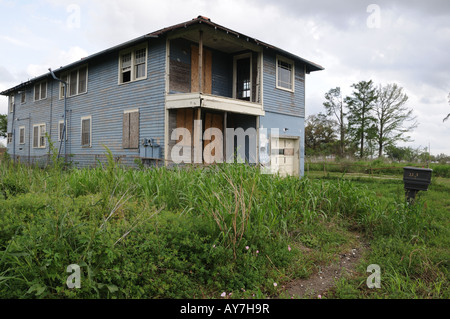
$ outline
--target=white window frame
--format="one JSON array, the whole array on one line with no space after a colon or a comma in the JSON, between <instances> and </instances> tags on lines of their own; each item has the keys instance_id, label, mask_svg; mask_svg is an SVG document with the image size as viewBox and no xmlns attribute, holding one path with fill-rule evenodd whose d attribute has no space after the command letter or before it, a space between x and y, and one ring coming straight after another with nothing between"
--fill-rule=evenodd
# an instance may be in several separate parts
<instances>
[{"instance_id":1,"label":"white window frame","mask_svg":"<svg viewBox=\"0 0 450 319\"><path fill-rule=\"evenodd\" d=\"M60 78L67 84L66 93L67 93L67 97L71 97L89 93L88 92L88 87L89 69L87 64L71 70L62 74ZM86 88L84 92L80 92L80 70L84 68L86 68ZM75 94L71 94L70 89L71 88L70 83L70 76L72 72L77 72L76 81L76 86L77 86ZM64 84L60 81L59 99L64 99Z\"/></svg>"},{"instance_id":2,"label":"white window frame","mask_svg":"<svg viewBox=\"0 0 450 319\"><path fill-rule=\"evenodd\" d=\"M58 120L58 140L60 143L61 139L61 135L62 133L61 128L61 124L64 124L64 120L60 120L59 122ZM68 140L68 132L67 119L66 122L66 127L65 136L65 140Z\"/></svg>"},{"instance_id":3,"label":"white window frame","mask_svg":"<svg viewBox=\"0 0 450 319\"><path fill-rule=\"evenodd\" d=\"M7 144L11 144L12 143L13 135L12 133L7 133Z\"/></svg>"},{"instance_id":4,"label":"white window frame","mask_svg":"<svg viewBox=\"0 0 450 319\"><path fill-rule=\"evenodd\" d=\"M147 79L148 57L148 46L146 43L123 50L119 52L118 65L118 84L120 85L142 80ZM136 74L135 67L137 66L136 61L136 52L145 48L145 57L144 76L136 78ZM131 54L131 64L130 77L130 81L126 82L123 82L122 77L123 70L122 65L122 57L127 54Z\"/></svg>"},{"instance_id":5,"label":"white window frame","mask_svg":"<svg viewBox=\"0 0 450 319\"><path fill-rule=\"evenodd\" d=\"M25 143L25 126L20 126L19 129L19 143L20 145L24 145ZM22 140L23 138L23 142Z\"/></svg>"},{"instance_id":6,"label":"white window frame","mask_svg":"<svg viewBox=\"0 0 450 319\"><path fill-rule=\"evenodd\" d=\"M275 64L276 72L276 88L290 92L295 92L295 65L294 61L284 57L277 55L276 58L276 66ZM291 76L292 88L287 88L279 85L279 74L278 70L279 70L278 66L279 62L283 62L291 65Z\"/></svg>"},{"instance_id":7,"label":"white window frame","mask_svg":"<svg viewBox=\"0 0 450 319\"><path fill-rule=\"evenodd\" d=\"M15 105L15 96L13 95L10 96L9 107L9 113L14 113Z\"/></svg>"},{"instance_id":8,"label":"white window frame","mask_svg":"<svg viewBox=\"0 0 450 319\"><path fill-rule=\"evenodd\" d=\"M46 100L48 93L48 85L47 81L42 81L40 82L35 84L34 87L34 96L33 94L34 101ZM42 97L42 86L45 82L46 87L45 92L45 97ZM36 97L36 87L39 87L39 97L37 100Z\"/></svg>"},{"instance_id":9,"label":"white window frame","mask_svg":"<svg viewBox=\"0 0 450 319\"><path fill-rule=\"evenodd\" d=\"M92 116L83 116L85 117L81 117L80 128L80 144L82 148L91 148L92 146ZM89 137L89 145L84 145L83 142L83 121L88 119L90 120Z\"/></svg>"},{"instance_id":10,"label":"white window frame","mask_svg":"<svg viewBox=\"0 0 450 319\"><path fill-rule=\"evenodd\" d=\"M47 132L46 129L46 125L45 123L42 123L38 124L34 124L33 127L33 143L32 147L36 149L42 149L46 147L45 135L43 141L42 138L42 131L41 127L44 127L45 134ZM39 127L38 132L38 145L36 146L34 145L35 133L35 127ZM43 142L43 143L40 142L44 141Z\"/></svg>"},{"instance_id":11,"label":"white window frame","mask_svg":"<svg viewBox=\"0 0 450 319\"><path fill-rule=\"evenodd\" d=\"M25 104L26 102L26 91L23 91L21 94L21 104Z\"/></svg>"}]
</instances>

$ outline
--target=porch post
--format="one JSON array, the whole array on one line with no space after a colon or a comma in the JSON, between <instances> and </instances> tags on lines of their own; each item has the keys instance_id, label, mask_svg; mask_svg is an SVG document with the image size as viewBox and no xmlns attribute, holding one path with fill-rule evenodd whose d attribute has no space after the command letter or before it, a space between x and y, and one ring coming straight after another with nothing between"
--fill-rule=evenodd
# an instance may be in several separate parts
<instances>
[{"instance_id":1,"label":"porch post","mask_svg":"<svg viewBox=\"0 0 450 319\"><path fill-rule=\"evenodd\" d=\"M199 32L199 61L198 65L199 71L198 69L199 81L199 92L202 93L203 93L203 32L201 29Z\"/></svg>"}]
</instances>

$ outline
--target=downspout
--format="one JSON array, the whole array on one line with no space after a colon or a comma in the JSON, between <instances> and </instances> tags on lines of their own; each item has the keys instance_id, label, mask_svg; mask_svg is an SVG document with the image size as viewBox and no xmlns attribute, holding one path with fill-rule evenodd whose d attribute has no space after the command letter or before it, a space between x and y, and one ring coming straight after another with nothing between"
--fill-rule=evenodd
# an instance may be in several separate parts
<instances>
[{"instance_id":1,"label":"downspout","mask_svg":"<svg viewBox=\"0 0 450 319\"><path fill-rule=\"evenodd\" d=\"M67 120L66 121L67 103L67 82L64 81L56 77L53 71L49 67L48 71L49 70L54 80L61 82L63 84L64 92L64 102L63 129L58 155L58 159L60 156L62 144L64 140L64 164L66 164L67 154L66 128L66 124Z\"/></svg>"},{"instance_id":2,"label":"downspout","mask_svg":"<svg viewBox=\"0 0 450 319\"><path fill-rule=\"evenodd\" d=\"M14 94L9 98L14 100L9 102L13 102L12 105L13 112L12 117L12 125L11 130L13 145L13 159L14 163L16 162L15 153L15 147L16 143L15 138L16 140L15 131L15 124L14 126L15 118L15 114L16 110L15 105L15 94Z\"/></svg>"}]
</instances>

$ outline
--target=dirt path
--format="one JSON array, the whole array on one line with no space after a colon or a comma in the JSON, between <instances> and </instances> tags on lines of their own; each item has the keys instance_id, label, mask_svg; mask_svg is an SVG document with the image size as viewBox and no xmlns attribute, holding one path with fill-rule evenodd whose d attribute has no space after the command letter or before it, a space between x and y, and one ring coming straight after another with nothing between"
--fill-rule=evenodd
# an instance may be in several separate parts
<instances>
[{"instance_id":1,"label":"dirt path","mask_svg":"<svg viewBox=\"0 0 450 319\"><path fill-rule=\"evenodd\" d=\"M357 246L344 254L340 255L339 261L320 269L319 272L306 279L299 279L291 282L286 285L286 291L292 298L318 298L319 295L323 296L331 288L335 285L335 281L344 276L350 277L354 274L356 266L363 254L368 248L368 246L360 241Z\"/></svg>"}]
</instances>

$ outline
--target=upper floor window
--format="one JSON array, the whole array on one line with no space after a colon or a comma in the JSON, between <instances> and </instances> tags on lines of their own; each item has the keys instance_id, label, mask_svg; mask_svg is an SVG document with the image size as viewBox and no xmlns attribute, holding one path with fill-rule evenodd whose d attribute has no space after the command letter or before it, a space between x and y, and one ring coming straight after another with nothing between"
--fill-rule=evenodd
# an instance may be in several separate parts
<instances>
[{"instance_id":1,"label":"upper floor window","mask_svg":"<svg viewBox=\"0 0 450 319\"><path fill-rule=\"evenodd\" d=\"M121 51L119 57L119 84L130 82L147 78L147 46L141 46L143 45L126 50Z\"/></svg>"},{"instance_id":2,"label":"upper floor window","mask_svg":"<svg viewBox=\"0 0 450 319\"><path fill-rule=\"evenodd\" d=\"M276 88L282 89L294 92L294 77L295 71L294 62L291 60L277 56L276 62L277 66L276 75Z\"/></svg>"},{"instance_id":3,"label":"upper floor window","mask_svg":"<svg viewBox=\"0 0 450 319\"><path fill-rule=\"evenodd\" d=\"M14 98L13 94L11 97L10 95L9 111L11 113L15 112L14 111L15 96Z\"/></svg>"},{"instance_id":4,"label":"upper floor window","mask_svg":"<svg viewBox=\"0 0 450 319\"><path fill-rule=\"evenodd\" d=\"M25 104L26 102L26 93L24 90L21 94L21 104Z\"/></svg>"},{"instance_id":5,"label":"upper floor window","mask_svg":"<svg viewBox=\"0 0 450 319\"><path fill-rule=\"evenodd\" d=\"M34 87L34 100L37 101L48 98L47 97L47 83L46 81L38 83Z\"/></svg>"},{"instance_id":6,"label":"upper floor window","mask_svg":"<svg viewBox=\"0 0 450 319\"><path fill-rule=\"evenodd\" d=\"M84 66L62 75L61 80L67 83L67 95L68 97L77 95L82 94L87 92L88 69L87 66ZM64 87L63 83L60 83L60 98L64 98Z\"/></svg>"}]
</instances>

